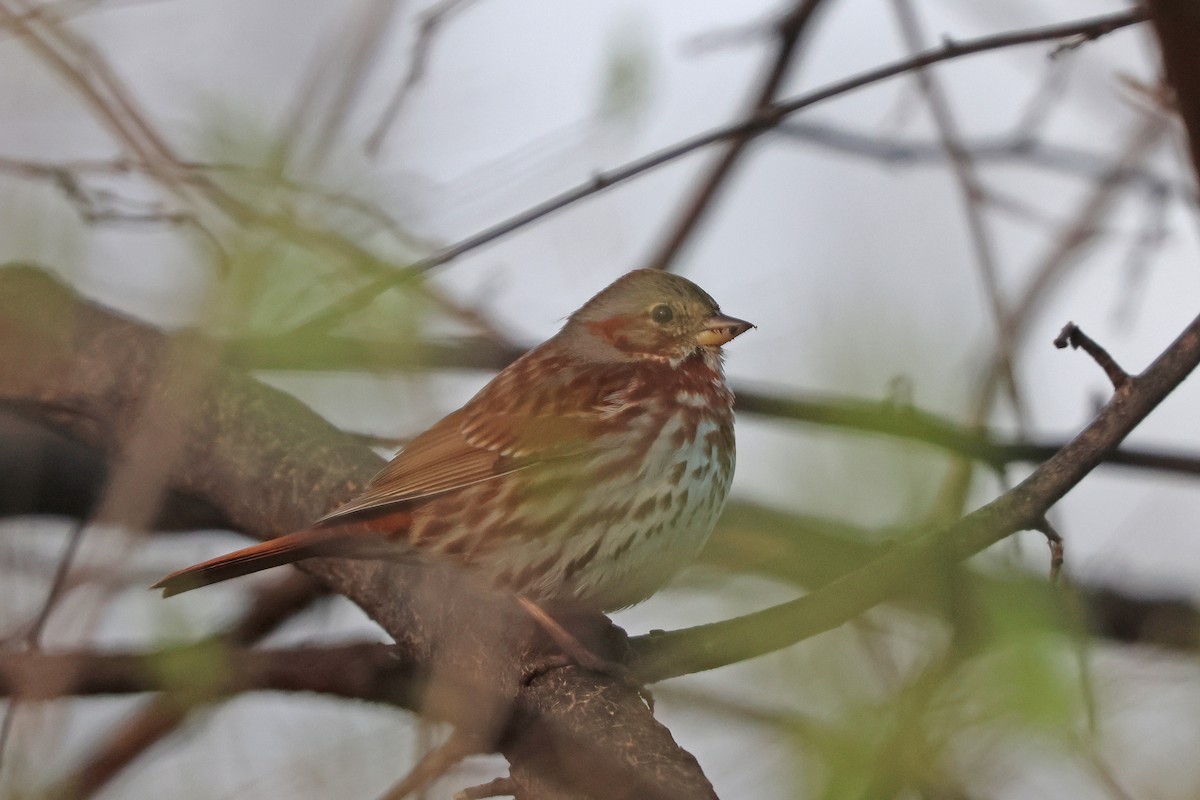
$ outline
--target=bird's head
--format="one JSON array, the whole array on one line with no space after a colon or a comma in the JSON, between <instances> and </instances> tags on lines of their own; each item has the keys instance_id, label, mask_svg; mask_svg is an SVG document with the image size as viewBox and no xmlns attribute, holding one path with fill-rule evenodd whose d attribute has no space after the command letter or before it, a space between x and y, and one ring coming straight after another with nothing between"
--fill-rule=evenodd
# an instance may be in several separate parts
<instances>
[{"instance_id":1,"label":"bird's head","mask_svg":"<svg viewBox=\"0 0 1200 800\"><path fill-rule=\"evenodd\" d=\"M596 295L570 317L561 335L588 356L601 360L651 360L678 363L698 351L717 357L722 346L754 326L749 322L722 314L714 299L690 280L659 270L642 269L627 273Z\"/></svg>"}]
</instances>

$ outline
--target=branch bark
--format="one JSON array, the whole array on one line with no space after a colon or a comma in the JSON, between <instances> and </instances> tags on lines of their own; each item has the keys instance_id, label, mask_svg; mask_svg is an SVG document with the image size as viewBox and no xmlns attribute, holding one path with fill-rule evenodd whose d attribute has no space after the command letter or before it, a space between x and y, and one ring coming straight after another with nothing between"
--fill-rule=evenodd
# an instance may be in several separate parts
<instances>
[{"instance_id":1,"label":"branch bark","mask_svg":"<svg viewBox=\"0 0 1200 800\"><path fill-rule=\"evenodd\" d=\"M181 368L171 360L179 352L162 333L83 302L39 270L11 267L0 272L0 401L36 408L41 419L99 451L107 462L119 463L145 408L165 404L180 422L178 456L166 469L165 484L220 509L230 526L267 538L302 526L353 494L381 467L381 459L290 397L229 368L214 366L209 380L184 396L164 379ZM451 571L381 563L315 560L303 568L357 603L393 637L405 659L399 666L417 683L403 691L423 713L464 727L508 756L523 798L691 798L716 796L696 762L651 715L635 692L617 681L566 667L536 674L545 663L532 641L532 625L511 600L486 593Z\"/></svg>"}]
</instances>

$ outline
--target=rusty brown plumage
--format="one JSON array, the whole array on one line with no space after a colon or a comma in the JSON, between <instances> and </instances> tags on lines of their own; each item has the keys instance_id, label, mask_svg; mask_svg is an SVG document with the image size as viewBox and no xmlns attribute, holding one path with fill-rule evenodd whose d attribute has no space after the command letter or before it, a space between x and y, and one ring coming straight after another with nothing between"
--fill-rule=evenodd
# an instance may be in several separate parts
<instances>
[{"instance_id":1,"label":"rusty brown plumage","mask_svg":"<svg viewBox=\"0 0 1200 800\"><path fill-rule=\"evenodd\" d=\"M563 601L607 612L646 598L698 553L720 513L732 476L734 461L732 395L725 382L720 347L752 326L722 314L710 296L686 279L659 271L639 270L624 275L572 315L560 333L504 369L470 401L416 438L356 498L305 529L170 574L156 585L168 595L313 556L435 558L452 560L535 602Z\"/></svg>"}]
</instances>

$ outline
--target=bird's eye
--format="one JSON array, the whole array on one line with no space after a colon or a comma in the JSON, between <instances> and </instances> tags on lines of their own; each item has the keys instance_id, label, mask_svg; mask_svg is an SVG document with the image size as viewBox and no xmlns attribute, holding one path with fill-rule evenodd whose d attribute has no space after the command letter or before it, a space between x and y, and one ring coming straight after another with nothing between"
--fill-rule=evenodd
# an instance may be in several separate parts
<instances>
[{"instance_id":1,"label":"bird's eye","mask_svg":"<svg viewBox=\"0 0 1200 800\"><path fill-rule=\"evenodd\" d=\"M660 304L655 306L651 310L651 317L656 323L663 324L669 323L674 317L673 309L668 304Z\"/></svg>"}]
</instances>

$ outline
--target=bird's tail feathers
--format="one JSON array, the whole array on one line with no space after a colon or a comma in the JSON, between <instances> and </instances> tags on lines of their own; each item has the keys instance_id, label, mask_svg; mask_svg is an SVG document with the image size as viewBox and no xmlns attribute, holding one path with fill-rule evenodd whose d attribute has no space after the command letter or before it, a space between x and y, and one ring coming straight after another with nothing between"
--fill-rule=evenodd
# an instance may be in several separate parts
<instances>
[{"instance_id":1,"label":"bird's tail feathers","mask_svg":"<svg viewBox=\"0 0 1200 800\"><path fill-rule=\"evenodd\" d=\"M380 543L376 537L353 532L344 527L317 527L299 531L253 545L171 573L150 588L162 589L165 598L198 588L274 567L314 557L329 556L352 558L373 557L379 550Z\"/></svg>"}]
</instances>

